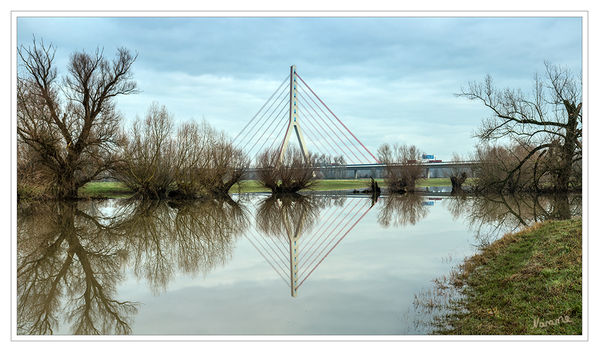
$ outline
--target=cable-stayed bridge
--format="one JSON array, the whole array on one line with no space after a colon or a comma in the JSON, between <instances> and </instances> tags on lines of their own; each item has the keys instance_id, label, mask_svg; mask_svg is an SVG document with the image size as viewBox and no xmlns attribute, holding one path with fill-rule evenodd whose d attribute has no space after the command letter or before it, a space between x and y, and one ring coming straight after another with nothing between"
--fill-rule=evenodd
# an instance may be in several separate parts
<instances>
[{"instance_id":1,"label":"cable-stayed bridge","mask_svg":"<svg viewBox=\"0 0 599 352\"><path fill-rule=\"evenodd\" d=\"M258 111L241 130L233 140L235 146L245 151L252 161L256 161L259 155L265 151L276 152L282 158L291 141L295 139L303 155L307 158L309 153L332 157L326 164L315 167L324 178L344 178L383 177L385 166L374 155L325 103L297 72L295 65L292 65L289 73ZM451 161L453 162L424 163L424 177L443 177L448 168L468 168L477 163L470 161ZM248 178L254 178L255 169L250 168Z\"/></svg>"},{"instance_id":2,"label":"cable-stayed bridge","mask_svg":"<svg viewBox=\"0 0 599 352\"><path fill-rule=\"evenodd\" d=\"M377 158L335 114L303 79L297 72L295 65L290 67L290 73L251 119L233 140L234 144L242 149L254 160L261 153L267 150L277 152L282 156L294 136L305 158L309 152L341 158L345 164L379 164Z\"/></svg>"}]
</instances>

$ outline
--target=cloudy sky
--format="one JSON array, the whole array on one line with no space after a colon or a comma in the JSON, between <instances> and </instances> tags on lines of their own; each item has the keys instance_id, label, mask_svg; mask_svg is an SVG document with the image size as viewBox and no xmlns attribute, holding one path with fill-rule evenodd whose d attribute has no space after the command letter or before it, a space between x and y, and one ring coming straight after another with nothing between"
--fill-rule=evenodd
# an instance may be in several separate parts
<instances>
[{"instance_id":1,"label":"cloudy sky","mask_svg":"<svg viewBox=\"0 0 599 352\"><path fill-rule=\"evenodd\" d=\"M486 74L491 74L499 86L527 89L531 87L533 73L542 72L544 59L580 71L582 64L582 20L577 18L279 18L35 18L19 17L17 24L18 44L29 45L34 35L57 46L56 65L64 74L71 52L78 50L91 51L100 46L110 58L118 47L126 47L138 53L134 74L141 92L136 95L119 98L118 106L128 121L144 115L153 100L165 105L178 121L204 120L233 136L249 121L289 72L289 66L295 64L300 75L373 153L382 142L413 144L441 159L449 159L453 152L464 154L471 152L476 142L471 134L489 112L477 103L453 96L470 81L483 79Z\"/></svg>"}]
</instances>

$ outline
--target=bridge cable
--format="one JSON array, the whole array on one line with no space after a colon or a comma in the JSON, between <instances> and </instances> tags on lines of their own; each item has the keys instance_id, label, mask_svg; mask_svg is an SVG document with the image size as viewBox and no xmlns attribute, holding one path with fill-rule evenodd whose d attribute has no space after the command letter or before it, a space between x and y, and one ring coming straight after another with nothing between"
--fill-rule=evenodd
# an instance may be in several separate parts
<instances>
[{"instance_id":1,"label":"bridge cable","mask_svg":"<svg viewBox=\"0 0 599 352\"><path fill-rule=\"evenodd\" d=\"M307 275L300 283L297 287L298 289L303 283L312 273L336 247L346 236L355 226L356 224L360 222L363 218L373 207L372 204L356 221L344 234L335 244L322 258Z\"/></svg>"},{"instance_id":2,"label":"bridge cable","mask_svg":"<svg viewBox=\"0 0 599 352\"><path fill-rule=\"evenodd\" d=\"M306 119L315 130L317 131L324 141L326 141L333 150L334 153L338 155L343 156L346 158L351 159L347 153L328 132L328 130L332 130L330 128L326 129L321 126L316 119L309 110L310 109L306 108L307 114L314 120L314 124L310 119ZM311 106L305 105L301 102L298 103L303 107L309 107L316 115L317 113ZM334 143L337 149L332 146L330 140ZM327 136L326 138L321 131L323 131ZM317 128L315 124L319 124ZM331 156L336 156L335 154ZM298 92L301 95L302 94Z\"/></svg>"},{"instance_id":3,"label":"bridge cable","mask_svg":"<svg viewBox=\"0 0 599 352\"><path fill-rule=\"evenodd\" d=\"M232 141L234 144L237 139L242 133L251 123L258 115L260 112L268 103L274 96L277 92L284 84L289 78L290 75L288 74L279 86L268 99L256 113L252 118L240 131L235 137Z\"/></svg>"},{"instance_id":4,"label":"bridge cable","mask_svg":"<svg viewBox=\"0 0 599 352\"><path fill-rule=\"evenodd\" d=\"M327 234L323 241L319 243L315 250L310 255L310 256L306 258L304 263L308 262L310 258L312 258L313 254L315 254L322 245L324 243L328 240L331 236L339 227L339 225L343 223L348 216L356 207L359 203L360 202L355 202L354 206L349 210L337 224L333 230ZM309 270L307 269L317 260L319 255L324 251L328 245L329 244L326 244L323 250L321 250L319 254L307 265L305 270ZM341 217L341 213L337 218L335 219L339 219ZM333 240L334 238L336 236L333 236ZM328 231L328 226L327 229ZM323 234L325 233L324 231ZM320 241L320 236L319 239ZM330 240L329 243L331 242Z\"/></svg>"},{"instance_id":5,"label":"bridge cable","mask_svg":"<svg viewBox=\"0 0 599 352\"><path fill-rule=\"evenodd\" d=\"M346 155L344 156L349 157L349 154L337 144L336 140L331 137L327 130L329 130L333 132L339 141L344 145L346 150L352 153L357 159L358 162L361 159L354 153L352 149L347 146L343 141L335 132L332 128L325 123L326 129L322 127L322 126L311 113L310 115L316 124L318 124L319 128L325 132L329 138L331 140L336 144L341 151L341 155ZM306 103L319 118L324 122L324 120L318 113L311 105L306 99ZM299 96L303 98L302 94L298 92ZM350 160L354 160L353 158L347 158Z\"/></svg>"},{"instance_id":6,"label":"bridge cable","mask_svg":"<svg viewBox=\"0 0 599 352\"><path fill-rule=\"evenodd\" d=\"M277 128L282 127L278 130L281 130L284 125L285 120L284 115L282 119L279 115L278 118L274 120L273 125L274 128L271 128L271 132L265 140L258 150L256 154L257 155L262 152L264 147L269 140L271 140L271 136L272 137L274 132L277 131ZM280 119L279 123L277 124L277 119ZM276 136L274 140L275 142L276 140ZM277 132L280 133L280 132L281 131Z\"/></svg>"},{"instance_id":7,"label":"bridge cable","mask_svg":"<svg viewBox=\"0 0 599 352\"><path fill-rule=\"evenodd\" d=\"M363 152L364 150L374 158L374 160L378 160L370 152L345 125L320 98L309 86L298 74L298 77L305 85L312 94L331 115L343 126L346 132L338 126L333 121L327 113L317 104L309 93L305 91L303 86L300 86L310 99L335 127L343 136L345 138L347 138L350 143L361 155L366 157L367 161L370 158ZM360 148L354 144L353 140L350 136L346 135L347 131L363 148Z\"/></svg>"},{"instance_id":8,"label":"bridge cable","mask_svg":"<svg viewBox=\"0 0 599 352\"><path fill-rule=\"evenodd\" d=\"M266 123L272 120L272 117L276 110L286 101L288 102L288 99L284 98L284 99L280 101L276 108L271 112L267 119L265 119L261 126L256 130L254 134L246 143L241 149L245 149L248 144L252 142L254 143L253 146L248 152L249 155L250 151L254 148L264 135L266 133L267 129L263 129L266 124ZM285 103L282 108L275 116L275 120L279 117L281 112L285 109ZM262 129L262 135L255 142L253 139Z\"/></svg>"},{"instance_id":9,"label":"bridge cable","mask_svg":"<svg viewBox=\"0 0 599 352\"><path fill-rule=\"evenodd\" d=\"M285 279L284 275L281 274L266 257L247 235L246 236L246 237L252 245L258 252L267 262L283 280L290 288L291 286L287 279Z\"/></svg>"},{"instance_id":10,"label":"bridge cable","mask_svg":"<svg viewBox=\"0 0 599 352\"><path fill-rule=\"evenodd\" d=\"M327 118L331 123L340 133L343 138L339 137L335 131L324 119L309 102L308 99L305 99L307 104L313 109L315 113L323 122L326 127L330 129L333 133L341 142L345 147L348 150L355 156L358 163L362 162L361 157L365 157L368 161L368 157L364 154L352 143L350 138L346 135L344 133L334 122L318 104L309 94L300 84L300 87L301 90L314 104ZM344 143L344 138L348 140L352 148L350 148ZM361 156L359 158L353 151L355 148ZM303 98L303 94L299 93Z\"/></svg>"},{"instance_id":11,"label":"bridge cable","mask_svg":"<svg viewBox=\"0 0 599 352\"><path fill-rule=\"evenodd\" d=\"M339 122L354 138L372 157L376 162L376 163L380 163L379 161L362 143L345 125L318 96L301 77L296 72L296 75L300 80L314 95L325 107Z\"/></svg>"},{"instance_id":12,"label":"bridge cable","mask_svg":"<svg viewBox=\"0 0 599 352\"><path fill-rule=\"evenodd\" d=\"M275 147L277 145L278 141L276 138L276 136L281 135L281 133L283 130L286 124L284 123L279 127L281 127L277 133L276 132L275 137L273 140L271 144L266 150L270 151L273 150L273 151L276 150L272 147Z\"/></svg>"},{"instance_id":13,"label":"bridge cable","mask_svg":"<svg viewBox=\"0 0 599 352\"><path fill-rule=\"evenodd\" d=\"M304 136L312 142L310 145L315 147L318 151L320 153L324 155L325 155L321 149L320 150L319 142L317 142L317 139L310 137L307 136L312 135L312 130L307 128L307 124L305 124L301 127L304 133ZM304 116L300 114L301 110L299 105L299 103L297 107L298 113L299 114L297 115ZM307 121L305 119L301 121Z\"/></svg>"},{"instance_id":14,"label":"bridge cable","mask_svg":"<svg viewBox=\"0 0 599 352\"><path fill-rule=\"evenodd\" d=\"M322 140L326 142L334 153L342 156L347 157L347 154L343 150L336 142L335 140L331 138L328 134L326 130L323 131L329 136L328 140L321 132L322 128L316 127L311 120L306 117L308 116L313 117L306 107L305 111L306 111L303 121L306 121L306 125L309 125L311 129L317 132L320 136ZM304 104L298 101L298 106L304 109ZM332 145L330 141L332 141L337 147L337 149ZM337 155L331 155L334 157Z\"/></svg>"},{"instance_id":15,"label":"bridge cable","mask_svg":"<svg viewBox=\"0 0 599 352\"><path fill-rule=\"evenodd\" d=\"M287 100L287 97L285 95L286 90L284 88L279 94L272 102L268 108L264 111L259 119L246 131L245 135L241 139L237 141L237 144L240 145L242 141L246 139L246 137L250 135L253 130L262 122L262 127L264 124L263 119L278 101L280 103L273 110L267 118L268 120L284 100ZM250 139L245 145L250 142L253 137L260 131L260 126L254 133ZM281 97L283 97L283 101L280 101Z\"/></svg>"}]
</instances>

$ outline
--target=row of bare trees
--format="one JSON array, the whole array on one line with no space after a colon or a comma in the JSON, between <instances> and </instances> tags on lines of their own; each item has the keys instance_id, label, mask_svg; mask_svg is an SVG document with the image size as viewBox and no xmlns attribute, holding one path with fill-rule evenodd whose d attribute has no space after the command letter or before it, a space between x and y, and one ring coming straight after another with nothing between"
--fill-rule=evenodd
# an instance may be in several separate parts
<instances>
[{"instance_id":1,"label":"row of bare trees","mask_svg":"<svg viewBox=\"0 0 599 352\"><path fill-rule=\"evenodd\" d=\"M249 160L241 150L234 147L224 134L215 130L206 123L187 122L182 124L176 130L171 116L165 107L153 102L144 120L137 119L128 133L123 135L122 140L121 157L115 166L114 176L143 198L161 198L172 197L193 198L204 195L226 197L230 188L243 177L249 166Z\"/></svg>"},{"instance_id":2,"label":"row of bare trees","mask_svg":"<svg viewBox=\"0 0 599 352\"><path fill-rule=\"evenodd\" d=\"M18 152L17 171L19 195L35 187L43 189L42 193L58 199L73 199L78 197L78 189L88 182L109 176L116 177L141 196L151 198L163 198L169 195L191 198L204 194L223 195L246 173L249 162L242 152L234 147L228 139L205 123L199 124L193 122L181 124L176 131L171 117L165 107L154 103L143 120L137 119L130 130L123 129L123 118L115 108L115 97L137 93L137 86L132 76L132 66L137 57L122 47L113 60L108 60L100 49L91 54L83 51L72 53L65 76L60 77L54 63L56 48L34 39L30 47L21 46L18 51L19 62L17 80L17 138Z\"/></svg>"}]
</instances>

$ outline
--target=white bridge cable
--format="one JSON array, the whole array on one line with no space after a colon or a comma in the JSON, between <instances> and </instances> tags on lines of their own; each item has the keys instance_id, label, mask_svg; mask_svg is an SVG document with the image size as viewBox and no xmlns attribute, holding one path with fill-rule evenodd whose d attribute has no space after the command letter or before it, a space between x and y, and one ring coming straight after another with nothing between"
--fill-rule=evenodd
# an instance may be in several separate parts
<instances>
[{"instance_id":1,"label":"white bridge cable","mask_svg":"<svg viewBox=\"0 0 599 352\"><path fill-rule=\"evenodd\" d=\"M345 131L338 126L329 115L329 113L322 109L322 107L313 99L311 95L302 85L298 84L299 88L303 94L302 97L307 96L312 102L322 113L339 132L344 138L348 140L352 148L349 148L345 143L342 138L338 136L334 129L332 129L324 119L315 110L310 103L306 99L306 103L310 106L326 125L344 145L348 150L350 150L358 160L358 161L363 162L355 153L353 153L353 149L357 150L360 155L368 160L370 160L369 156L364 153L361 147L355 145L353 140L351 136L347 135L347 131Z\"/></svg>"},{"instance_id":2,"label":"white bridge cable","mask_svg":"<svg viewBox=\"0 0 599 352\"><path fill-rule=\"evenodd\" d=\"M253 242L246 233L246 237L251 244L266 261L273 269L284 282L290 287L291 287L290 283L289 282L275 267Z\"/></svg>"},{"instance_id":3,"label":"white bridge cable","mask_svg":"<svg viewBox=\"0 0 599 352\"><path fill-rule=\"evenodd\" d=\"M262 144L257 151L255 156L259 155L260 153L264 151L264 147L268 141L273 141L272 137L275 131L279 130L278 131L275 135L274 141L278 140L277 139L276 137L280 134L282 130L282 126L284 127L286 122L289 120L285 118L287 114L284 114L282 118L281 117L279 112L279 117L274 120L273 124L277 124L272 128L270 128L271 132L266 138ZM248 151L248 153L246 154L250 155L250 151L253 150L257 143ZM270 150L272 146L272 142L271 145L268 149ZM278 124L277 120L279 120Z\"/></svg>"},{"instance_id":4,"label":"white bridge cable","mask_svg":"<svg viewBox=\"0 0 599 352\"><path fill-rule=\"evenodd\" d=\"M354 139L347 137L350 141L350 142L362 155L366 156L367 160L373 160L379 162L376 158L368 149L365 145L357 139L357 138L349 129L334 113L304 80L296 73L297 78L298 78L312 94L325 108L335 119L337 122L343 126L344 130L340 129L335 123L335 125L345 136L345 132L349 133ZM328 119L332 121L331 117L325 113ZM358 143L361 147L354 145L354 141ZM366 151L370 157L363 153L363 151Z\"/></svg>"},{"instance_id":5,"label":"white bridge cable","mask_svg":"<svg viewBox=\"0 0 599 352\"><path fill-rule=\"evenodd\" d=\"M353 144L352 148L348 147L342 138L338 136L334 129L330 126L328 124L325 119L321 116L307 99L304 99L304 95L300 92L298 92L299 96L305 101L305 103L323 123L326 127L326 130L314 116L314 115L310 114L314 121L329 137L340 149L349 151L356 159L349 157L349 154L345 153L349 160L354 160L358 163L362 162L360 156L356 155L353 150ZM341 147L333 137L326 131L330 130L341 144L345 147L345 149ZM347 136L342 134L344 138ZM322 111L320 107L318 108Z\"/></svg>"},{"instance_id":6,"label":"white bridge cable","mask_svg":"<svg viewBox=\"0 0 599 352\"><path fill-rule=\"evenodd\" d=\"M302 273L298 273L298 277L299 277L307 272L311 272L316 267L312 267L312 265L325 251L350 223L360 212L365 206L361 206L360 211L355 212L346 222L346 219L353 211L360 202L360 198L355 203L354 207L348 212L338 224L324 239L321 243L314 251L314 254L320 248L323 243L327 242L317 255L312 260L306 267ZM339 226L339 224L343 224L337 233L331 237L332 234L336 231ZM308 262L309 258L306 258L305 263ZM308 277L306 276L304 279ZM368 206L368 204L365 205Z\"/></svg>"},{"instance_id":7,"label":"white bridge cable","mask_svg":"<svg viewBox=\"0 0 599 352\"><path fill-rule=\"evenodd\" d=\"M243 150L250 143L254 144L247 152L248 155L252 153L249 152L254 149L268 130L264 128L267 124L267 122L271 121L271 124L279 118L281 113L285 110L289 103L288 99L285 96L279 103L276 108L272 110L271 114L264 121L261 126L257 129L252 137L246 143L242 148ZM263 132L258 139L254 141L254 136L261 131ZM277 109L285 102L287 102L275 115L274 114ZM275 119L272 119L273 115Z\"/></svg>"},{"instance_id":8,"label":"white bridge cable","mask_svg":"<svg viewBox=\"0 0 599 352\"><path fill-rule=\"evenodd\" d=\"M262 235L258 233L253 230L249 230L248 234L250 233L255 237L261 239L261 240L257 240L266 253L268 253L273 260L273 261L277 263L280 269L285 273L287 269L289 261L283 255L283 258L277 253L266 239ZM262 240L266 244L266 246L263 245ZM270 251L266 248L267 246L270 250ZM274 257L273 255L274 252Z\"/></svg>"},{"instance_id":9,"label":"white bridge cable","mask_svg":"<svg viewBox=\"0 0 599 352\"><path fill-rule=\"evenodd\" d=\"M314 236L315 240L311 243L309 248L306 248L306 254L301 256L297 263L307 263L310 258L312 258L318 249L322 244L339 225L344 220L347 215L343 218L341 217L347 209L352 203L347 201L342 207L338 207L333 213L332 212L326 222L323 222L328 225L323 228L319 229L320 233L318 236ZM328 233L323 242L319 242L322 236ZM335 225L332 231L328 232L332 225ZM331 222L330 220L334 214L335 216ZM317 245L315 249L314 248L315 245Z\"/></svg>"},{"instance_id":10,"label":"white bridge cable","mask_svg":"<svg viewBox=\"0 0 599 352\"><path fill-rule=\"evenodd\" d=\"M245 133L241 139L238 139L236 145L241 145L241 142L247 138L251 133L253 131L253 134L250 138L250 142L254 135L260 130L254 131L254 129L259 125L262 120L268 113L278 100L280 105L281 104L280 100L286 91L286 89L282 89L278 96L272 101L267 109L262 113L260 117L255 123L250 126L251 122L255 119L256 115L244 127L235 138L236 140L245 130ZM272 95L267 102L271 101ZM249 126L251 127L246 131L246 128ZM275 92L275 94L279 90L281 86ZM272 111L269 117L272 116ZM243 146L247 145L248 141ZM277 106L273 111L279 107ZM282 82L285 83L285 81ZM263 105L264 106L267 104Z\"/></svg>"},{"instance_id":11,"label":"white bridge cable","mask_svg":"<svg viewBox=\"0 0 599 352\"><path fill-rule=\"evenodd\" d=\"M312 150L312 147L316 148L320 154L325 155L326 155L320 147L321 143L318 139L309 136L315 135L316 134L312 134L312 130L308 128L307 129L307 124L303 124L302 123L301 128L304 134L304 137L311 142L310 147ZM303 119L303 112L300 104L298 104L297 109L302 122L307 120ZM326 148L322 147L326 150Z\"/></svg>"},{"instance_id":12,"label":"white bridge cable","mask_svg":"<svg viewBox=\"0 0 599 352\"><path fill-rule=\"evenodd\" d=\"M322 141L323 140L326 142L335 154L343 156L349 159L348 154L344 152L342 148L331 138L327 138L321 133L322 128L319 128L314 125L311 120L307 119L306 116L310 116L316 121L312 114L310 113L308 109L304 109L304 104L298 101L299 105L308 115L304 115L304 119L301 121L306 121L306 124L310 125L311 129L315 130L320 136ZM331 139L336 146L337 144L337 148L332 146ZM332 155L335 156L337 155Z\"/></svg>"},{"instance_id":13,"label":"white bridge cable","mask_svg":"<svg viewBox=\"0 0 599 352\"><path fill-rule=\"evenodd\" d=\"M243 132L252 122L258 115L262 110L275 95L277 92L284 84L289 78L289 73L285 78L280 85L272 94L262 106L250 120L240 131L235 137L232 141L234 144L237 139Z\"/></svg>"}]
</instances>

